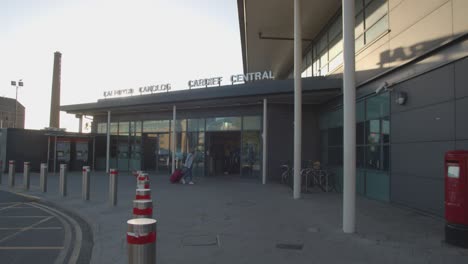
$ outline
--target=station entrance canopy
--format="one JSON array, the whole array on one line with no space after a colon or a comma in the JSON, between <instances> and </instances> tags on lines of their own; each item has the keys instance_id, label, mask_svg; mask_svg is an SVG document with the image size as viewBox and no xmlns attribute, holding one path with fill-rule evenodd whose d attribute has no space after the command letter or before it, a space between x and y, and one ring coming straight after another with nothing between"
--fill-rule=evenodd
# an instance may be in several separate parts
<instances>
[{"instance_id":1,"label":"station entrance canopy","mask_svg":"<svg viewBox=\"0 0 468 264\"><path fill-rule=\"evenodd\" d=\"M61 106L61 110L71 114L96 116L107 114L108 110L115 114L124 114L171 111L173 105L177 105L177 110L201 109L206 108L231 106L232 107L241 107L244 105L252 105L261 103L264 98L268 99L269 103L293 104L294 89L293 80L268 80L266 81L250 82L243 84L181 90L172 90L168 92L104 99L100 99L96 102ZM342 80L322 77L313 77L309 78L303 78L303 90L302 99L304 105L316 105L321 104L341 94Z\"/></svg>"}]
</instances>

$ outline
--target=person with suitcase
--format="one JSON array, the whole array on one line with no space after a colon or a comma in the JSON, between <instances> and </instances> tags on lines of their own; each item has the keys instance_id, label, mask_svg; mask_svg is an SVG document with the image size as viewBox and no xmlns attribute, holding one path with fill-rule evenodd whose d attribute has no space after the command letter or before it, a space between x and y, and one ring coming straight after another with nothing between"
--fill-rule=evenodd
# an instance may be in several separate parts
<instances>
[{"instance_id":1,"label":"person with suitcase","mask_svg":"<svg viewBox=\"0 0 468 264\"><path fill-rule=\"evenodd\" d=\"M184 184L189 183L187 184L193 185L194 183L192 180L192 171L193 163L195 156L195 151L192 149L187 156L184 166L185 166L185 170L183 176L183 177L181 180L182 184Z\"/></svg>"}]
</instances>

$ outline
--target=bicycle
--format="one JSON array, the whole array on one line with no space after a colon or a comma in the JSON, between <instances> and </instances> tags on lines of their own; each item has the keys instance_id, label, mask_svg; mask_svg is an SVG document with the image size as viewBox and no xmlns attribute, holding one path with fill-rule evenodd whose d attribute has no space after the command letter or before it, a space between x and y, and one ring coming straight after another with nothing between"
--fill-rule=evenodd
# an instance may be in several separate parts
<instances>
[{"instance_id":1,"label":"bicycle","mask_svg":"<svg viewBox=\"0 0 468 264\"><path fill-rule=\"evenodd\" d=\"M284 164L280 166L283 171L281 175L281 183L284 184L289 185L292 189L293 185L292 177L293 173L293 168L291 168L288 164Z\"/></svg>"},{"instance_id":2,"label":"bicycle","mask_svg":"<svg viewBox=\"0 0 468 264\"><path fill-rule=\"evenodd\" d=\"M336 187L335 180L332 173L330 173L328 169L324 169L323 166L322 168L319 161L313 163L312 168L308 168L305 172L306 186L306 192L308 187L308 186L315 187L315 186L319 187L322 191L327 192L333 191L334 190L338 192L337 188ZM309 179L313 180L309 183Z\"/></svg>"}]
</instances>

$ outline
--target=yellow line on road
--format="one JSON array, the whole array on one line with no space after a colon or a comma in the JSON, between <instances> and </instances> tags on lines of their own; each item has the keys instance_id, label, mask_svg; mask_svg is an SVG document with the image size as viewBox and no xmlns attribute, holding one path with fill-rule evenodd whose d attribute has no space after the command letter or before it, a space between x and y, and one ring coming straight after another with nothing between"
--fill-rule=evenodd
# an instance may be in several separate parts
<instances>
[{"instance_id":1,"label":"yellow line on road","mask_svg":"<svg viewBox=\"0 0 468 264\"><path fill-rule=\"evenodd\" d=\"M63 245L62 247L43 247L26 247L14 246L12 247L0 247L0 250L61 250L63 249Z\"/></svg>"}]
</instances>

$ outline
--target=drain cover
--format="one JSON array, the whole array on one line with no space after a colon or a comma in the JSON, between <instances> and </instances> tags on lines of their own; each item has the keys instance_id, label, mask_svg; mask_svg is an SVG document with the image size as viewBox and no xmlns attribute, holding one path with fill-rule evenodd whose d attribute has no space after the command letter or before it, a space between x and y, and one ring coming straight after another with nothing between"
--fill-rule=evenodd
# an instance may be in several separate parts
<instances>
[{"instance_id":1,"label":"drain cover","mask_svg":"<svg viewBox=\"0 0 468 264\"><path fill-rule=\"evenodd\" d=\"M302 250L303 248L303 244L283 244L279 243L281 244L276 244L276 247L280 249L295 250Z\"/></svg>"}]
</instances>

